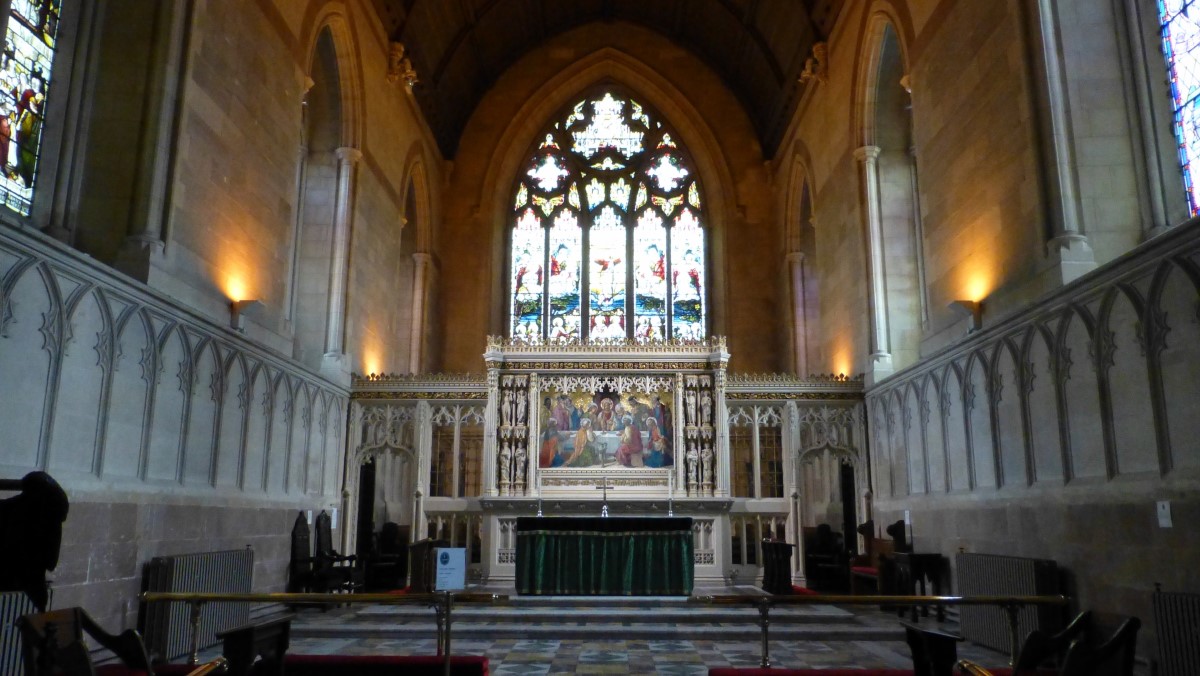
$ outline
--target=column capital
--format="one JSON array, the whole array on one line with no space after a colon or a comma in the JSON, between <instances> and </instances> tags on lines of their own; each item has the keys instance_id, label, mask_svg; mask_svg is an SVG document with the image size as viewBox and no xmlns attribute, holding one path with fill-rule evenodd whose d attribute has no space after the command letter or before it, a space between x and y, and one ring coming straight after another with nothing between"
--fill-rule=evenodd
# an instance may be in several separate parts
<instances>
[{"instance_id":1,"label":"column capital","mask_svg":"<svg viewBox=\"0 0 1200 676\"><path fill-rule=\"evenodd\" d=\"M364 154L359 149L352 147L339 147L334 151L337 159L341 162L351 164L355 164L361 160Z\"/></svg>"},{"instance_id":2,"label":"column capital","mask_svg":"<svg viewBox=\"0 0 1200 676\"><path fill-rule=\"evenodd\" d=\"M432 261L432 254L423 252L417 252L412 254L412 259L417 266L428 266Z\"/></svg>"},{"instance_id":3,"label":"column capital","mask_svg":"<svg viewBox=\"0 0 1200 676\"><path fill-rule=\"evenodd\" d=\"M869 145L865 145L854 150L854 155L857 160L866 162L867 161L875 160L879 157L881 150L879 146Z\"/></svg>"},{"instance_id":4,"label":"column capital","mask_svg":"<svg viewBox=\"0 0 1200 676\"><path fill-rule=\"evenodd\" d=\"M802 263L806 260L806 255L802 252L791 252L786 255L786 260L789 264Z\"/></svg>"}]
</instances>

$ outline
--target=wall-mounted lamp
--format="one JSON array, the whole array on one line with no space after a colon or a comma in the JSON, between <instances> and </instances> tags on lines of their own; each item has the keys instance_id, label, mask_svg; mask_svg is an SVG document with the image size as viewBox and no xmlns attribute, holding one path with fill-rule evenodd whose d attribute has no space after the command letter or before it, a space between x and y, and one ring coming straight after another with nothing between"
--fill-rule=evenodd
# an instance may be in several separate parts
<instances>
[{"instance_id":1,"label":"wall-mounted lamp","mask_svg":"<svg viewBox=\"0 0 1200 676\"><path fill-rule=\"evenodd\" d=\"M231 314L230 323L230 327L240 332L245 332L245 317L257 311L265 305L261 301L254 299L236 300L231 302L230 307Z\"/></svg>"},{"instance_id":2,"label":"wall-mounted lamp","mask_svg":"<svg viewBox=\"0 0 1200 676\"><path fill-rule=\"evenodd\" d=\"M970 317L971 321L970 327L967 333L972 333L982 328L982 303L978 301L964 300L954 300L947 306L959 316Z\"/></svg>"}]
</instances>

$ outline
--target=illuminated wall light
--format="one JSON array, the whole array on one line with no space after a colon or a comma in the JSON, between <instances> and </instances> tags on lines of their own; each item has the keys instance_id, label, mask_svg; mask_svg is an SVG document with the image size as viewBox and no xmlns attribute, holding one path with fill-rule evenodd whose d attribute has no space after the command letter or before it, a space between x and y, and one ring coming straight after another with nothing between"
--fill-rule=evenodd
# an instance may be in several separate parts
<instances>
[{"instance_id":1,"label":"illuminated wall light","mask_svg":"<svg viewBox=\"0 0 1200 676\"><path fill-rule=\"evenodd\" d=\"M954 300L947 306L958 315L970 318L970 324L968 330L968 334L972 333L982 328L982 303L974 300Z\"/></svg>"},{"instance_id":2,"label":"illuminated wall light","mask_svg":"<svg viewBox=\"0 0 1200 676\"><path fill-rule=\"evenodd\" d=\"M230 307L231 316L230 323L231 328L244 333L245 329L245 316L256 313L265 306L261 301L255 299L231 300Z\"/></svg>"}]
</instances>

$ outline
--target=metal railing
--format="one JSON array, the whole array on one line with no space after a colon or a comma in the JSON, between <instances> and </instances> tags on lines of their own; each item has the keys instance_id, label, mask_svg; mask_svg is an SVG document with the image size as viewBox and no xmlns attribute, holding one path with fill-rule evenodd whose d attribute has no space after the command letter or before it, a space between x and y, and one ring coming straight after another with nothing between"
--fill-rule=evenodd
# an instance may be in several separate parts
<instances>
[{"instance_id":1,"label":"metal railing","mask_svg":"<svg viewBox=\"0 0 1200 676\"><path fill-rule=\"evenodd\" d=\"M441 592L397 595L382 593L329 594L311 593L189 593L143 592L139 597L142 602L181 602L190 604L192 629L189 665L198 663L200 607L209 602L304 604L340 605L344 604L425 605L433 607L436 615L438 656L443 657L444 673L448 676L450 671L452 624L452 609L455 603L488 603L507 602L509 597L504 595L470 592ZM1010 662L1015 664L1021 640L1018 634L1018 612L1027 606L1041 605L1066 606L1070 600L1063 595L1043 596L971 596L881 595L775 595L732 594L691 596L688 602L715 605L749 605L758 608L761 633L761 667L771 667L769 652L769 612L773 606L807 605L879 605L924 607L933 606L990 605L999 607L1007 613L1010 632Z\"/></svg>"},{"instance_id":2,"label":"metal railing","mask_svg":"<svg viewBox=\"0 0 1200 676\"><path fill-rule=\"evenodd\" d=\"M902 606L982 605L998 606L1007 613L1010 632L1010 664L1015 664L1021 640L1018 634L1018 613L1022 608L1032 605L1049 605L1066 606L1070 600L1064 596L975 596L859 595L758 595L742 594L728 595L692 596L690 602L718 605L753 605L759 610L761 633L761 667L771 667L769 652L769 610L775 605L879 605Z\"/></svg>"},{"instance_id":3,"label":"metal railing","mask_svg":"<svg viewBox=\"0 0 1200 676\"><path fill-rule=\"evenodd\" d=\"M199 627L202 607L208 602L303 604L339 605L348 604L412 605L430 605L435 611L437 627L437 655L443 657L443 673L449 676L451 668L451 612L455 603L493 603L507 600L508 596L471 592L445 592L407 594L371 593L336 594L314 593L209 593L143 592L138 596L142 603L171 602L187 603L190 607L191 643L188 664L195 665L199 663L200 637Z\"/></svg>"}]
</instances>

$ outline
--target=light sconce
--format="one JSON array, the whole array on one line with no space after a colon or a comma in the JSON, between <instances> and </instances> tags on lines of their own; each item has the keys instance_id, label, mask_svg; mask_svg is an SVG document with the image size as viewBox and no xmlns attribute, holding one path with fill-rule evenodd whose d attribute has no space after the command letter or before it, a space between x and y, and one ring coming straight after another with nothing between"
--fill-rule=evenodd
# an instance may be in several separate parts
<instances>
[{"instance_id":1,"label":"light sconce","mask_svg":"<svg viewBox=\"0 0 1200 676\"><path fill-rule=\"evenodd\" d=\"M947 306L957 314L964 317L969 317L971 321L968 334L972 333L982 328L982 303L978 301L964 300L954 300Z\"/></svg>"},{"instance_id":2,"label":"light sconce","mask_svg":"<svg viewBox=\"0 0 1200 676\"><path fill-rule=\"evenodd\" d=\"M245 329L245 317L259 310L260 308L265 307L261 301L254 299L236 300L231 302L230 307L231 316L230 321L231 328L244 333Z\"/></svg>"}]
</instances>

